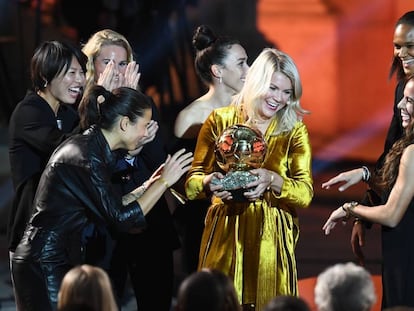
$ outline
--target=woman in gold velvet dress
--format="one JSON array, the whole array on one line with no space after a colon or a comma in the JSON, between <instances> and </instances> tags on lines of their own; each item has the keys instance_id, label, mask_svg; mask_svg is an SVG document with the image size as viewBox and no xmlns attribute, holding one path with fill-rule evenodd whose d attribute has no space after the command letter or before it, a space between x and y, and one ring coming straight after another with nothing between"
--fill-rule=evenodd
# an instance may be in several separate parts
<instances>
[{"instance_id":1,"label":"woman in gold velvet dress","mask_svg":"<svg viewBox=\"0 0 414 311\"><path fill-rule=\"evenodd\" d=\"M221 270L232 278L240 301L245 310L262 310L267 302L276 295L298 295L295 248L299 235L299 229L296 208L308 208L313 196L313 185L311 169L311 150L307 128L302 122L302 115L309 113L300 106L302 87L298 71L292 59L284 53L275 49L265 48L249 68L244 86L232 105L214 110L203 125L199 134L193 162L186 181L186 193L189 199L197 199L212 195L212 202L206 217L199 259L199 268L209 268ZM267 152L262 167L249 171L260 178L246 185L250 189L242 194L246 197L246 202L234 201L231 192L223 190L222 186L211 182L213 178L224 178L224 172L220 170L216 162L214 150L215 141L226 128L234 124L245 124L257 128L263 134L267 144Z\"/></svg>"}]
</instances>

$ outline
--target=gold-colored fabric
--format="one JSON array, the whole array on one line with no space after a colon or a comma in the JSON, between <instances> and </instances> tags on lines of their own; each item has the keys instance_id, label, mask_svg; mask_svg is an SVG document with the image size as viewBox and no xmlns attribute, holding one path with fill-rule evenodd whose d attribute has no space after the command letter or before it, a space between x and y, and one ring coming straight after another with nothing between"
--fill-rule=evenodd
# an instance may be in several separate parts
<instances>
[{"instance_id":1,"label":"gold-colored fabric","mask_svg":"<svg viewBox=\"0 0 414 311\"><path fill-rule=\"evenodd\" d=\"M262 310L267 302L277 295L298 295L295 250L299 235L299 229L296 208L307 208L313 198L313 185L311 167L311 150L306 126L300 121L289 134L270 136L276 125L273 120L265 135L268 146L267 155L262 167L278 173L284 180L281 194L267 192L263 199L248 203L225 202L214 196L206 218L200 252L199 269L206 267L221 270L232 278L241 304L256 304L256 310ZM231 106L215 110L204 124L199 135L192 166L187 176L186 193L189 199L205 198L202 182L204 176L220 169L215 165L214 146L215 140L225 128L236 123L242 123L235 108Z\"/></svg>"}]
</instances>

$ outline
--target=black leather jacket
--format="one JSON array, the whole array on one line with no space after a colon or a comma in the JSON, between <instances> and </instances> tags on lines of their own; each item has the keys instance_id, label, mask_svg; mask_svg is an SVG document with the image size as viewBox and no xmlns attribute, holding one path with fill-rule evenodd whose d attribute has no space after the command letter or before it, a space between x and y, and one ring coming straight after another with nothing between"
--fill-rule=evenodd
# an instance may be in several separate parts
<instances>
[{"instance_id":1,"label":"black leather jacket","mask_svg":"<svg viewBox=\"0 0 414 311\"><path fill-rule=\"evenodd\" d=\"M114 157L100 129L93 127L82 134L73 136L60 145L52 155L41 178L35 199L33 215L15 252L12 265L30 265L32 274L23 269L14 269L13 274L16 280L16 291L23 290L26 297L31 296L35 300L42 295L42 290L32 285L45 280L37 279L42 276L47 280L45 291L52 303L56 302L57 294L63 274L73 266L82 263L82 251L84 243L85 230L93 225L99 228L109 228L110 230L127 231L132 228L145 226L145 219L139 204L135 202L127 206L122 206L122 198L112 187L110 179L114 162ZM25 284L18 282L26 278ZM19 275L19 271L25 271L23 275ZM32 286L34 290L30 290L28 286Z\"/></svg>"}]
</instances>

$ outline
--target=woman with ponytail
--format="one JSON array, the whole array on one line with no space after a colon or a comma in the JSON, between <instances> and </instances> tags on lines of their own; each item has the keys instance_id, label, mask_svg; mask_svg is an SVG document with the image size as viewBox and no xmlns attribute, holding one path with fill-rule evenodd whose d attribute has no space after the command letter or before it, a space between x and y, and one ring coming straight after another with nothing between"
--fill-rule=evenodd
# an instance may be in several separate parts
<instances>
[{"instance_id":1,"label":"woman with ponytail","mask_svg":"<svg viewBox=\"0 0 414 311\"><path fill-rule=\"evenodd\" d=\"M110 92L100 86L91 87L82 100L88 100L95 111L96 123L82 134L74 135L59 146L52 155L42 175L34 202L33 213L24 233L23 237L16 249L12 262L12 273L15 281L16 298L24 310L55 310L59 287L65 273L75 266L83 263L83 252L87 237L87 228L104 227L113 232L125 232L144 227L146 215L169 186L173 184L188 170L192 160L192 155L181 150L166 159L165 163L150 177L148 189L140 187L121 197L111 184L112 167L115 159L113 151L119 149L134 150L142 139L148 135L148 125L151 119L151 106L150 99L139 91L126 87L117 88Z\"/></svg>"},{"instance_id":2,"label":"woman with ponytail","mask_svg":"<svg viewBox=\"0 0 414 311\"><path fill-rule=\"evenodd\" d=\"M230 104L234 95L238 93L243 86L248 68L247 61L248 57L245 50L238 40L223 36L217 36L211 28L206 25L200 25L194 32L192 42L196 55L194 63L197 75L207 88L207 92L179 112L174 125L174 150L181 148L194 151L200 129L203 124L214 109L226 106ZM176 220L182 234L184 265L185 273L189 274L197 270L198 258L205 217L210 202L209 198L191 201L187 201L185 205L178 206L175 215ZM181 191L184 193L183 179Z\"/></svg>"}]
</instances>

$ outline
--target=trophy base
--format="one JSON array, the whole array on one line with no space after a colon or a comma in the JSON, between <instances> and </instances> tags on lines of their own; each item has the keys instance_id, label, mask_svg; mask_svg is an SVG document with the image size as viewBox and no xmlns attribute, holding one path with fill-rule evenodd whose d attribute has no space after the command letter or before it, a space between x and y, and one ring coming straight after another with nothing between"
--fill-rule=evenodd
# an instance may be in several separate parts
<instances>
[{"instance_id":1,"label":"trophy base","mask_svg":"<svg viewBox=\"0 0 414 311\"><path fill-rule=\"evenodd\" d=\"M237 202L248 202L248 200L244 195L245 192L249 191L249 189L239 188L240 189L229 190L230 193L231 191L232 199L233 197L232 201Z\"/></svg>"},{"instance_id":2,"label":"trophy base","mask_svg":"<svg viewBox=\"0 0 414 311\"><path fill-rule=\"evenodd\" d=\"M215 178L210 182L216 185L222 185L224 190L228 191L232 193L233 201L240 202L248 202L247 198L242 194L250 189L244 187L245 185L257 180L259 176L254 175L247 171L232 171L227 173L224 178L220 179Z\"/></svg>"}]
</instances>

